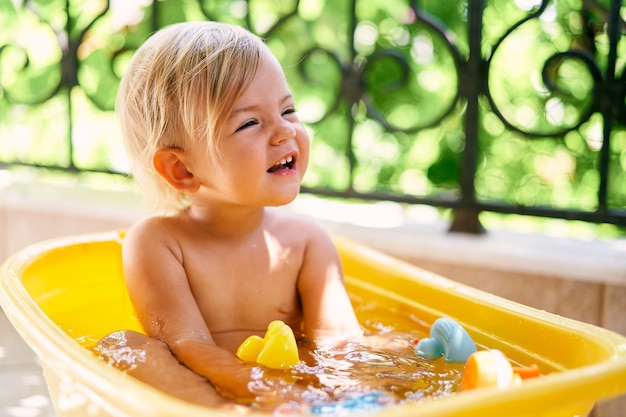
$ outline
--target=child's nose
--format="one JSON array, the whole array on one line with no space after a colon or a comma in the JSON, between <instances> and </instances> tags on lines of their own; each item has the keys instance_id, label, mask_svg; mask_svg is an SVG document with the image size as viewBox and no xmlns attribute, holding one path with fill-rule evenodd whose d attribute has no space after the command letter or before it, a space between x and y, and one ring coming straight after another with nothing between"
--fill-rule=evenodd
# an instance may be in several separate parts
<instances>
[{"instance_id":1,"label":"child's nose","mask_svg":"<svg viewBox=\"0 0 626 417\"><path fill-rule=\"evenodd\" d=\"M273 133L272 138L272 144L278 145L284 142L295 138L296 134L296 130L294 126L290 122L285 120L281 120L276 126Z\"/></svg>"}]
</instances>

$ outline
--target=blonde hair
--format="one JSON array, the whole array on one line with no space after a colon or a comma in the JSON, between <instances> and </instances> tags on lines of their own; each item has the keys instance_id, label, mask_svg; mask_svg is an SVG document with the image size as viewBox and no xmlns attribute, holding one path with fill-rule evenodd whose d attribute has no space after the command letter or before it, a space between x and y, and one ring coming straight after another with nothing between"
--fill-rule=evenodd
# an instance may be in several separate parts
<instances>
[{"instance_id":1,"label":"blonde hair","mask_svg":"<svg viewBox=\"0 0 626 417\"><path fill-rule=\"evenodd\" d=\"M136 52L121 82L117 97L116 108L120 119L124 141L134 179L150 200L157 211L170 212L182 209L188 205L186 197L169 186L154 170L152 160L156 151L165 148L176 148L185 150L191 145L206 143L207 154L215 161L217 157L218 145L217 141L228 117L238 99L254 77L261 62L267 54L266 46L260 39L243 28L215 22L187 22L172 25L160 30L150 37Z\"/></svg>"}]
</instances>

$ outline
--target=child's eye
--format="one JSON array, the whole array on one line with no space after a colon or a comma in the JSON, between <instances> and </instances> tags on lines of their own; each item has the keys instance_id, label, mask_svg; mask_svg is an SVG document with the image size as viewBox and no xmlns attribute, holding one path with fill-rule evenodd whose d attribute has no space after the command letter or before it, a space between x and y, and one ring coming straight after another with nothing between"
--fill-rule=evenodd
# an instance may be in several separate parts
<instances>
[{"instance_id":1,"label":"child's eye","mask_svg":"<svg viewBox=\"0 0 626 417\"><path fill-rule=\"evenodd\" d=\"M257 124L256 120L250 120L245 123L238 128L237 127L236 132L240 131Z\"/></svg>"},{"instance_id":2,"label":"child's eye","mask_svg":"<svg viewBox=\"0 0 626 417\"><path fill-rule=\"evenodd\" d=\"M296 109L294 108L290 108L286 109L283 113L283 117L285 115L296 113Z\"/></svg>"}]
</instances>

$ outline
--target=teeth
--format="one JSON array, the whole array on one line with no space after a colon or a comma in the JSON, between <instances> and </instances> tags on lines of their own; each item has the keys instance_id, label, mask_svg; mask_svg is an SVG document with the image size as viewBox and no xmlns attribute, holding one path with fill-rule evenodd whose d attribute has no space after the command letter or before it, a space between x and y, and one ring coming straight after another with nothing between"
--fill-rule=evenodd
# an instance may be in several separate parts
<instances>
[{"instance_id":1,"label":"teeth","mask_svg":"<svg viewBox=\"0 0 626 417\"><path fill-rule=\"evenodd\" d=\"M285 169L289 169L289 164L294 160L293 156L289 156L286 158L284 158L277 162L274 166L269 169L268 168L268 172L274 172L279 171Z\"/></svg>"},{"instance_id":2,"label":"teeth","mask_svg":"<svg viewBox=\"0 0 626 417\"><path fill-rule=\"evenodd\" d=\"M288 163L292 162L293 158L294 157L290 156L288 157L280 160L278 164L276 165L284 165Z\"/></svg>"}]
</instances>

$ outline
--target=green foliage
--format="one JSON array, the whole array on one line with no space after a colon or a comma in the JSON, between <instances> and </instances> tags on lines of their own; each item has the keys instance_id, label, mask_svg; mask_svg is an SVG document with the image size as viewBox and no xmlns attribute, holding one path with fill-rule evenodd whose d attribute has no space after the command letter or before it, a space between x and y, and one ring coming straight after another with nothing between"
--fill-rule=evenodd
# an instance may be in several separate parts
<instances>
[{"instance_id":1,"label":"green foliage","mask_svg":"<svg viewBox=\"0 0 626 417\"><path fill-rule=\"evenodd\" d=\"M342 190L350 187L363 192L386 192L428 197L460 194L461 157L467 136L465 92L473 86L462 84L464 67L458 65L455 54L463 61L469 57L468 17L475 12L465 0L421 0L417 15L406 0L357 0L353 28L351 0L242 0L222 1L160 0L155 4L146 0L121 2L107 10L105 0L69 0L69 22L65 10L65 0L31 0L28 7L6 0L0 1L0 64L0 160L64 166L74 165L85 169L125 171L126 163L113 110L118 83L135 49L151 34L154 16L159 26L190 20L218 20L245 26L262 36L284 67L301 118L308 126L312 139L312 157L304 185ZM583 19L583 0L552 0L539 16L540 0L487 1L483 15L481 52L488 78L486 84L477 86L482 93L478 118L478 156L475 183L478 199L520 205L544 205L593 211L597 207L598 167L604 121L597 112L585 119L594 102L594 78L606 71L608 49L601 3ZM626 127L615 123L612 130L609 157L608 205L612 208L626 208ZM626 66L626 42L620 42L617 61L618 75ZM61 71L74 60L80 65L75 81ZM72 101L72 120L68 116L68 100ZM73 153L66 144L71 132ZM68 29L70 38L56 37ZM357 79L346 81L348 73Z\"/></svg>"},{"instance_id":2,"label":"green foliage","mask_svg":"<svg viewBox=\"0 0 626 417\"><path fill-rule=\"evenodd\" d=\"M5 106L6 112L2 114L7 120L0 125L0 161L22 161L29 164L39 165L70 164L70 157L66 143L69 134L68 125L68 116L67 100L60 95L42 104L29 106L21 105Z\"/></svg>"}]
</instances>

